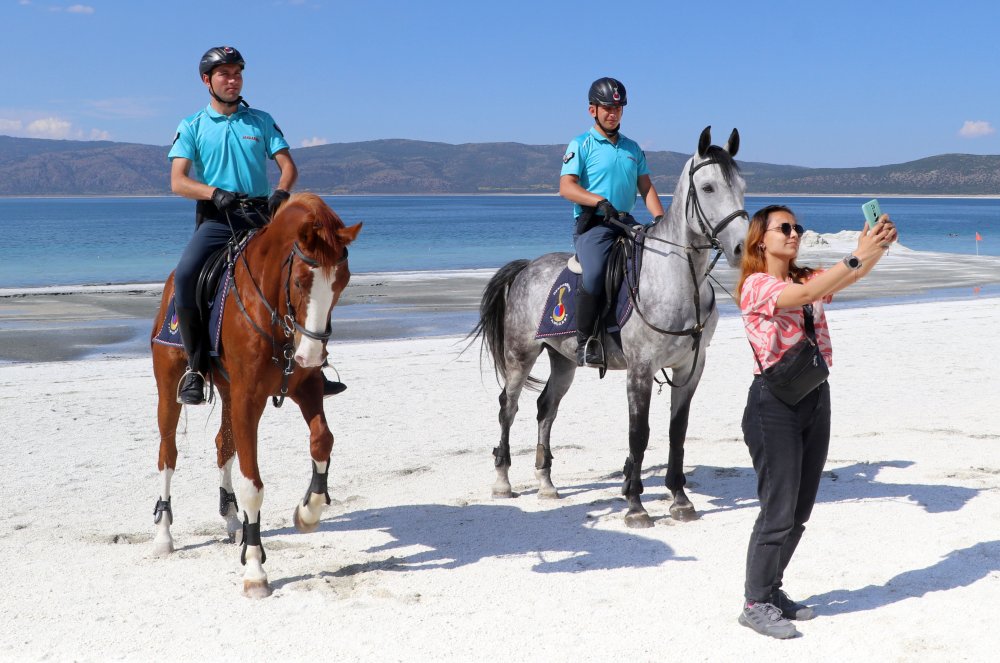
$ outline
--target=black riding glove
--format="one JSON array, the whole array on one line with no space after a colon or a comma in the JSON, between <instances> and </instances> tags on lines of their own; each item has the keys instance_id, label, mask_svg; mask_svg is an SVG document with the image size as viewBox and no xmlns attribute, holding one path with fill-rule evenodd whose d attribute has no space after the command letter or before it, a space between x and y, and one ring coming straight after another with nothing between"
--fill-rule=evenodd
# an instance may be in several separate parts
<instances>
[{"instance_id":1,"label":"black riding glove","mask_svg":"<svg viewBox=\"0 0 1000 663\"><path fill-rule=\"evenodd\" d=\"M605 221L608 222L613 219L618 220L619 213L611 203L607 199L603 199L596 205L596 209L601 216L603 216Z\"/></svg>"},{"instance_id":2,"label":"black riding glove","mask_svg":"<svg viewBox=\"0 0 1000 663\"><path fill-rule=\"evenodd\" d=\"M237 200L237 194L233 192L219 188L215 188L212 194L211 200L218 210L224 211L232 205Z\"/></svg>"},{"instance_id":3,"label":"black riding glove","mask_svg":"<svg viewBox=\"0 0 1000 663\"><path fill-rule=\"evenodd\" d=\"M275 189L268 199L267 203L269 215L273 218L280 205L290 198L290 193L283 189Z\"/></svg>"}]
</instances>

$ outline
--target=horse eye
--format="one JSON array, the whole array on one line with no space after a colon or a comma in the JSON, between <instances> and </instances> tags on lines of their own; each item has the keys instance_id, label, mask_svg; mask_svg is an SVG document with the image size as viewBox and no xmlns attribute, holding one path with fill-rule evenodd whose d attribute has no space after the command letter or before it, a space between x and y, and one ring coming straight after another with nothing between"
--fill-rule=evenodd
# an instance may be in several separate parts
<instances>
[{"instance_id":1,"label":"horse eye","mask_svg":"<svg viewBox=\"0 0 1000 663\"><path fill-rule=\"evenodd\" d=\"M297 287L301 287L301 284L299 279L297 277L294 281L295 286Z\"/></svg>"},{"instance_id":2,"label":"horse eye","mask_svg":"<svg viewBox=\"0 0 1000 663\"><path fill-rule=\"evenodd\" d=\"M708 193L710 193L709 194L714 192L714 188L712 185L708 184L702 187L703 192Z\"/></svg>"}]
</instances>

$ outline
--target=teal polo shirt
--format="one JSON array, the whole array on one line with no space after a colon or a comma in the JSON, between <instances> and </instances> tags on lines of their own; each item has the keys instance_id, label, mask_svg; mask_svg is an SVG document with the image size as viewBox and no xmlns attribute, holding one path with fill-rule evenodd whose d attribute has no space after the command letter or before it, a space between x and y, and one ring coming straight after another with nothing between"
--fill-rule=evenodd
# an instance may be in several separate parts
<instances>
[{"instance_id":1,"label":"teal polo shirt","mask_svg":"<svg viewBox=\"0 0 1000 663\"><path fill-rule=\"evenodd\" d=\"M276 153L289 147L281 131L268 113L252 108L241 107L230 116L223 115L208 107L180 121L173 144L168 154L170 160L179 157L189 159L193 164L193 178L208 185L254 197L267 197L270 192L266 169L267 159L273 159Z\"/></svg>"},{"instance_id":2,"label":"teal polo shirt","mask_svg":"<svg viewBox=\"0 0 1000 663\"><path fill-rule=\"evenodd\" d=\"M589 131L573 139L568 145L560 175L577 175L581 187L605 198L620 212L631 212L636 202L638 177L649 174L644 153L636 142L619 133L617 143L613 143L592 126ZM579 216L582 210L579 204L574 204L574 216Z\"/></svg>"}]
</instances>

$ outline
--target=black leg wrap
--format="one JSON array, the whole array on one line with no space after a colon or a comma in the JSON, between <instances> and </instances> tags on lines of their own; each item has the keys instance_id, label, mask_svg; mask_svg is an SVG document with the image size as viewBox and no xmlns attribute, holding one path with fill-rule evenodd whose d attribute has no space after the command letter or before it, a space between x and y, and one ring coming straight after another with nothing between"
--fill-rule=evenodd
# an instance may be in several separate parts
<instances>
[{"instance_id":1,"label":"black leg wrap","mask_svg":"<svg viewBox=\"0 0 1000 663\"><path fill-rule=\"evenodd\" d=\"M238 511L238 507L235 494L227 491L220 486L220 491L219 512L222 517L226 517L228 510L228 505L232 504L234 508Z\"/></svg>"},{"instance_id":2,"label":"black leg wrap","mask_svg":"<svg viewBox=\"0 0 1000 663\"><path fill-rule=\"evenodd\" d=\"M248 514L244 513L244 520L242 530L242 539L241 564L245 566L246 562L246 553L248 545L260 546L261 550L261 563L266 562L266 554L261 542L260 527L260 522L249 524Z\"/></svg>"},{"instance_id":3,"label":"black leg wrap","mask_svg":"<svg viewBox=\"0 0 1000 663\"><path fill-rule=\"evenodd\" d=\"M622 495L628 496L641 495L644 490L640 473L637 471L638 467L631 455L627 459L623 468L624 480L622 490Z\"/></svg>"},{"instance_id":4,"label":"black leg wrap","mask_svg":"<svg viewBox=\"0 0 1000 663\"><path fill-rule=\"evenodd\" d=\"M168 524L172 524L173 520L172 516L171 501L172 497L165 500L159 499L156 504L154 510L154 524L159 524L164 513L168 516Z\"/></svg>"},{"instance_id":5,"label":"black leg wrap","mask_svg":"<svg viewBox=\"0 0 1000 663\"><path fill-rule=\"evenodd\" d=\"M494 461L495 467L511 466L510 452L509 447L505 448L502 452L500 446L494 448L493 453L495 459Z\"/></svg>"},{"instance_id":6,"label":"black leg wrap","mask_svg":"<svg viewBox=\"0 0 1000 663\"><path fill-rule=\"evenodd\" d=\"M328 492L328 473L319 473L316 462L312 461L313 472L310 486L305 495L302 505L304 507L308 505L311 494L321 494L325 496L326 505L331 505L331 499ZM326 466L329 468L329 459Z\"/></svg>"}]
</instances>

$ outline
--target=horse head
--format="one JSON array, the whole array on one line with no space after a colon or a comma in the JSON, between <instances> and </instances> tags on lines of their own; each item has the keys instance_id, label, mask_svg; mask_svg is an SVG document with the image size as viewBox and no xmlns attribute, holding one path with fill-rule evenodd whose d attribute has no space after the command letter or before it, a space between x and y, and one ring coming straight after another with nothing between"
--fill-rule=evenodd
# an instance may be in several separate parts
<instances>
[{"instance_id":1,"label":"horse head","mask_svg":"<svg viewBox=\"0 0 1000 663\"><path fill-rule=\"evenodd\" d=\"M361 229L362 223L347 227L336 213L316 194L303 193L294 195L279 209L269 227L285 228L292 236L292 247L287 259L287 277L284 287L286 329L294 329L294 359L301 367L314 367L322 365L326 357L326 343L330 335L330 314L350 279L347 245L355 240Z\"/></svg>"},{"instance_id":2,"label":"horse head","mask_svg":"<svg viewBox=\"0 0 1000 663\"><path fill-rule=\"evenodd\" d=\"M745 182L734 158L739 148L739 132L734 128L725 146L721 147L711 144L711 126L704 128L700 136L696 153L687 163L678 185L674 200L685 199L685 216L691 233L708 239L712 246L722 250L729 264L735 267L739 265L743 254L743 246L748 226L748 215L744 208Z\"/></svg>"}]
</instances>

